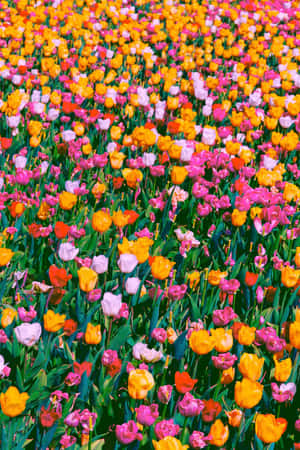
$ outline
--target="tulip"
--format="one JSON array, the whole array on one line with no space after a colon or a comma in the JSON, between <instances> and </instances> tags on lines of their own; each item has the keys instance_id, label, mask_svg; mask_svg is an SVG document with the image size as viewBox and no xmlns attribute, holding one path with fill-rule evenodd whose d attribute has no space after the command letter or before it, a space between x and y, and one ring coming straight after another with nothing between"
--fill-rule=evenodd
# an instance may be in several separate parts
<instances>
[{"instance_id":1,"label":"tulip","mask_svg":"<svg viewBox=\"0 0 300 450\"><path fill-rule=\"evenodd\" d=\"M112 220L115 226L119 227L117 228L122 228L128 224L129 218L129 217L120 210L116 212L114 210Z\"/></svg>"},{"instance_id":2,"label":"tulip","mask_svg":"<svg viewBox=\"0 0 300 450\"><path fill-rule=\"evenodd\" d=\"M225 278L226 277L228 273L226 272L222 272L218 270L211 270L208 275L208 283L212 285L213 286L217 286L220 284L221 280Z\"/></svg>"},{"instance_id":3,"label":"tulip","mask_svg":"<svg viewBox=\"0 0 300 450\"><path fill-rule=\"evenodd\" d=\"M228 419L229 425L231 425L233 427L238 427L240 426L243 415L243 413L241 410L235 409L234 410L226 412L225 413Z\"/></svg>"},{"instance_id":4,"label":"tulip","mask_svg":"<svg viewBox=\"0 0 300 450\"><path fill-rule=\"evenodd\" d=\"M276 419L274 415L270 414L257 414L255 422L255 432L257 436L260 440L266 444L277 442L281 437L285 431L287 427L287 420L283 418Z\"/></svg>"},{"instance_id":5,"label":"tulip","mask_svg":"<svg viewBox=\"0 0 300 450\"><path fill-rule=\"evenodd\" d=\"M6 266L9 263L12 258L14 254L11 249L5 248L0 248L0 267Z\"/></svg>"},{"instance_id":6,"label":"tulip","mask_svg":"<svg viewBox=\"0 0 300 450\"><path fill-rule=\"evenodd\" d=\"M300 321L296 321L292 323L291 322L289 329L289 339L291 344L295 349L300 350Z\"/></svg>"},{"instance_id":7,"label":"tulip","mask_svg":"<svg viewBox=\"0 0 300 450\"><path fill-rule=\"evenodd\" d=\"M244 408L250 409L257 405L260 401L262 397L263 393L263 385L255 381L250 380L244 377L241 381L236 382L235 387L234 394L235 400L239 407Z\"/></svg>"},{"instance_id":8,"label":"tulip","mask_svg":"<svg viewBox=\"0 0 300 450\"><path fill-rule=\"evenodd\" d=\"M196 379L192 379L188 373L187 372L183 372L181 373L177 371L176 373L175 371L175 383L176 389L179 393L184 394L191 391L194 387L198 380Z\"/></svg>"},{"instance_id":9,"label":"tulip","mask_svg":"<svg viewBox=\"0 0 300 450\"><path fill-rule=\"evenodd\" d=\"M64 325L66 315L61 315L58 313L54 313L54 311L50 310L48 310L46 314L45 313L43 317L44 321L44 327L46 331L51 332L56 332L61 329Z\"/></svg>"},{"instance_id":10,"label":"tulip","mask_svg":"<svg viewBox=\"0 0 300 450\"><path fill-rule=\"evenodd\" d=\"M15 334L18 341L20 343L29 347L33 346L39 339L42 331L40 323L36 322L37 323L24 323L15 328L14 329Z\"/></svg>"},{"instance_id":11,"label":"tulip","mask_svg":"<svg viewBox=\"0 0 300 450\"><path fill-rule=\"evenodd\" d=\"M232 348L233 344L232 330L226 330L223 328L219 328L215 329L210 330L212 338L215 340L215 349L219 352L226 352L230 350Z\"/></svg>"},{"instance_id":12,"label":"tulip","mask_svg":"<svg viewBox=\"0 0 300 450\"><path fill-rule=\"evenodd\" d=\"M0 378L3 378L9 376L10 372L11 372L11 368L7 366L9 365L7 364L5 364L4 356L0 355Z\"/></svg>"},{"instance_id":13,"label":"tulip","mask_svg":"<svg viewBox=\"0 0 300 450\"><path fill-rule=\"evenodd\" d=\"M223 446L227 441L229 437L229 430L228 426L224 426L224 425L221 420L217 419L211 427L210 430L209 434L211 437L209 443L218 447L223 447Z\"/></svg>"},{"instance_id":14,"label":"tulip","mask_svg":"<svg viewBox=\"0 0 300 450\"><path fill-rule=\"evenodd\" d=\"M213 349L215 345L215 340L213 336L211 336L207 330L200 330L198 331L193 331L189 339L189 345L194 352L200 355L203 355L208 353L213 350Z\"/></svg>"},{"instance_id":15,"label":"tulip","mask_svg":"<svg viewBox=\"0 0 300 450\"><path fill-rule=\"evenodd\" d=\"M152 404L148 406L146 405L141 405L137 408L135 408L137 422L141 424L147 426L152 426L159 416L158 405L156 404Z\"/></svg>"},{"instance_id":16,"label":"tulip","mask_svg":"<svg viewBox=\"0 0 300 450\"><path fill-rule=\"evenodd\" d=\"M103 233L109 229L112 223L112 219L110 215L108 213L101 211L97 211L99 212L94 213L92 219L92 227L95 231Z\"/></svg>"},{"instance_id":17,"label":"tulip","mask_svg":"<svg viewBox=\"0 0 300 450\"><path fill-rule=\"evenodd\" d=\"M125 283L125 288L126 292L130 295L135 295L138 291L141 281L139 278L135 277L128 277Z\"/></svg>"},{"instance_id":18,"label":"tulip","mask_svg":"<svg viewBox=\"0 0 300 450\"><path fill-rule=\"evenodd\" d=\"M279 361L275 356L273 357L275 364L275 369L274 378L279 382L285 382L289 379L292 369L292 360L289 358L283 359L285 360Z\"/></svg>"},{"instance_id":19,"label":"tulip","mask_svg":"<svg viewBox=\"0 0 300 450\"><path fill-rule=\"evenodd\" d=\"M109 259L103 255L98 255L100 256L94 256L92 261L91 268L93 270L97 273L100 274L107 272Z\"/></svg>"},{"instance_id":20,"label":"tulip","mask_svg":"<svg viewBox=\"0 0 300 450\"><path fill-rule=\"evenodd\" d=\"M221 383L225 385L229 384L234 380L235 374L235 369L232 367L229 368L224 370L223 370L221 378Z\"/></svg>"},{"instance_id":21,"label":"tulip","mask_svg":"<svg viewBox=\"0 0 300 450\"><path fill-rule=\"evenodd\" d=\"M232 225L233 225L237 227L243 226L247 219L247 212L245 211L239 211L238 209L234 209L234 210L231 217Z\"/></svg>"},{"instance_id":22,"label":"tulip","mask_svg":"<svg viewBox=\"0 0 300 450\"><path fill-rule=\"evenodd\" d=\"M117 262L119 268L122 273L131 273L136 267L138 263L138 261L135 255L129 254L123 253L125 254L121 254Z\"/></svg>"},{"instance_id":23,"label":"tulip","mask_svg":"<svg viewBox=\"0 0 300 450\"><path fill-rule=\"evenodd\" d=\"M250 327L246 325L243 325L239 328L237 338L238 342L242 345L250 345L254 342L255 338L255 334L256 330L255 327Z\"/></svg>"},{"instance_id":24,"label":"tulip","mask_svg":"<svg viewBox=\"0 0 300 450\"><path fill-rule=\"evenodd\" d=\"M172 392L173 390L173 386L169 385L164 385L159 387L157 394L159 401L164 404L168 404L171 398Z\"/></svg>"},{"instance_id":25,"label":"tulip","mask_svg":"<svg viewBox=\"0 0 300 450\"><path fill-rule=\"evenodd\" d=\"M77 201L77 195L74 195L76 194L70 192L64 191L59 196L59 206L64 210L70 210L76 205Z\"/></svg>"},{"instance_id":26,"label":"tulip","mask_svg":"<svg viewBox=\"0 0 300 450\"><path fill-rule=\"evenodd\" d=\"M77 272L77 273L79 280L79 285L81 290L85 292L89 292L91 291L95 288L98 278L98 277L97 273L93 270L87 267L81 267Z\"/></svg>"},{"instance_id":27,"label":"tulip","mask_svg":"<svg viewBox=\"0 0 300 450\"><path fill-rule=\"evenodd\" d=\"M96 345L100 343L101 341L102 336L101 333L100 325L93 326L91 323L88 323L84 337L85 337L85 342L88 344Z\"/></svg>"},{"instance_id":28,"label":"tulip","mask_svg":"<svg viewBox=\"0 0 300 450\"><path fill-rule=\"evenodd\" d=\"M166 437L159 441L152 440L153 446L155 450L185 450L189 448L189 446L187 445L182 445L180 441L174 437L172 436L166 436Z\"/></svg>"},{"instance_id":29,"label":"tulip","mask_svg":"<svg viewBox=\"0 0 300 450\"><path fill-rule=\"evenodd\" d=\"M299 279L300 275L300 270L295 270L292 268L288 266L285 266L281 271L281 280L282 284L288 288L295 287Z\"/></svg>"},{"instance_id":30,"label":"tulip","mask_svg":"<svg viewBox=\"0 0 300 450\"><path fill-rule=\"evenodd\" d=\"M56 235L57 239L64 239L67 235L69 231L70 227L66 224L63 222L57 221L54 228L55 237Z\"/></svg>"},{"instance_id":31,"label":"tulip","mask_svg":"<svg viewBox=\"0 0 300 450\"><path fill-rule=\"evenodd\" d=\"M68 243L61 243L59 248L58 253L59 257L64 261L69 261L74 260L78 253L79 253L79 249L74 247L75 246L71 243L67 242Z\"/></svg>"},{"instance_id":32,"label":"tulip","mask_svg":"<svg viewBox=\"0 0 300 450\"><path fill-rule=\"evenodd\" d=\"M247 286L251 287L255 285L257 281L258 277L258 274L257 274L247 271L245 277L245 282Z\"/></svg>"},{"instance_id":33,"label":"tulip","mask_svg":"<svg viewBox=\"0 0 300 450\"><path fill-rule=\"evenodd\" d=\"M129 373L128 384L128 392L130 396L135 399L144 399L147 395L148 391L150 391L154 386L154 380L152 374L146 370L142 369L133 370Z\"/></svg>"},{"instance_id":34,"label":"tulip","mask_svg":"<svg viewBox=\"0 0 300 450\"><path fill-rule=\"evenodd\" d=\"M6 308L2 311L1 320L1 325L4 329L5 328L8 326L17 318L18 314L14 309L10 308Z\"/></svg>"},{"instance_id":35,"label":"tulip","mask_svg":"<svg viewBox=\"0 0 300 450\"><path fill-rule=\"evenodd\" d=\"M240 362L238 366L239 370L243 376L253 381L257 381L260 378L262 369L264 364L264 358L260 358L256 355L255 354L243 353L240 359Z\"/></svg>"},{"instance_id":36,"label":"tulip","mask_svg":"<svg viewBox=\"0 0 300 450\"><path fill-rule=\"evenodd\" d=\"M179 425L175 424L173 419L169 419L171 420L163 420L159 422L157 422L154 429L156 437L159 439L163 439L166 437L173 437L177 435L179 433L180 429Z\"/></svg>"},{"instance_id":37,"label":"tulip","mask_svg":"<svg viewBox=\"0 0 300 450\"><path fill-rule=\"evenodd\" d=\"M171 171L171 180L173 184L178 185L182 184L186 178L188 174L187 168L178 166L173 166L172 170Z\"/></svg>"},{"instance_id":38,"label":"tulip","mask_svg":"<svg viewBox=\"0 0 300 450\"><path fill-rule=\"evenodd\" d=\"M121 425L117 425L116 428L116 435L117 439L121 444L126 445L130 444L136 440L142 440L142 434L137 432L139 431L138 427L135 422L131 420L127 423L125 423Z\"/></svg>"},{"instance_id":39,"label":"tulip","mask_svg":"<svg viewBox=\"0 0 300 450\"><path fill-rule=\"evenodd\" d=\"M122 296L120 293L119 295L115 295L110 292L106 292L103 297L103 299L101 302L102 309L104 314L107 316L117 317L120 311L122 304Z\"/></svg>"},{"instance_id":40,"label":"tulip","mask_svg":"<svg viewBox=\"0 0 300 450\"><path fill-rule=\"evenodd\" d=\"M153 277L159 280L163 280L167 278L171 272L172 268L175 264L175 262L172 262L166 258L165 258L161 256L155 256L151 262L150 264L151 268L151 272Z\"/></svg>"},{"instance_id":41,"label":"tulip","mask_svg":"<svg viewBox=\"0 0 300 450\"><path fill-rule=\"evenodd\" d=\"M201 400L196 398L191 394L188 391L184 396L182 400L178 403L178 409L181 415L188 417L198 416L203 409L204 407L204 402Z\"/></svg>"},{"instance_id":42,"label":"tulip","mask_svg":"<svg viewBox=\"0 0 300 450\"><path fill-rule=\"evenodd\" d=\"M29 395L26 393L20 393L18 389L14 386L10 386L5 393L0 393L0 403L2 411L5 415L11 417L15 417L21 414L25 410L26 406L26 402L29 398Z\"/></svg>"},{"instance_id":43,"label":"tulip","mask_svg":"<svg viewBox=\"0 0 300 450\"><path fill-rule=\"evenodd\" d=\"M51 265L49 269L49 275L50 281L53 286L62 288L66 286L68 280L72 278L72 275L67 275L67 271L63 268L59 269L55 265Z\"/></svg>"}]
</instances>

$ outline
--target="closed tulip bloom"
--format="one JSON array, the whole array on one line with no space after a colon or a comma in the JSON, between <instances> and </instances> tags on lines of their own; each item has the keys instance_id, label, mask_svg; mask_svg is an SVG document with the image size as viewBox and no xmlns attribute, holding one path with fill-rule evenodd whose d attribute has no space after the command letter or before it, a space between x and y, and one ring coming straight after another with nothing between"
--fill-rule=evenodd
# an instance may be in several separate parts
<instances>
[{"instance_id":1,"label":"closed tulip bloom","mask_svg":"<svg viewBox=\"0 0 300 450\"><path fill-rule=\"evenodd\" d=\"M128 294L133 295L137 293L140 285L141 281L139 278L135 277L131 277L127 279L125 285L125 289Z\"/></svg>"},{"instance_id":2,"label":"closed tulip bloom","mask_svg":"<svg viewBox=\"0 0 300 450\"><path fill-rule=\"evenodd\" d=\"M247 378L243 378L242 381L236 381L234 394L235 400L239 407L243 408L250 409L257 405L260 401L262 397L263 393L263 385L255 381L250 380Z\"/></svg>"},{"instance_id":3,"label":"closed tulip bloom","mask_svg":"<svg viewBox=\"0 0 300 450\"><path fill-rule=\"evenodd\" d=\"M29 347L33 346L39 339L41 335L41 331L42 331L40 323L35 322L37 323L24 323L15 328L14 329L15 334L18 341L20 343Z\"/></svg>"},{"instance_id":4,"label":"closed tulip bloom","mask_svg":"<svg viewBox=\"0 0 300 450\"><path fill-rule=\"evenodd\" d=\"M209 434L211 437L209 443L218 447L222 447L227 441L229 437L229 430L228 426L224 426L224 425L221 420L217 419L211 427L210 430Z\"/></svg>"},{"instance_id":5,"label":"closed tulip bloom","mask_svg":"<svg viewBox=\"0 0 300 450\"><path fill-rule=\"evenodd\" d=\"M142 369L138 369L130 371L128 381L128 392L130 396L135 399L143 399L147 396L148 392L154 387L154 380L152 374L146 370Z\"/></svg>"},{"instance_id":6,"label":"closed tulip bloom","mask_svg":"<svg viewBox=\"0 0 300 450\"><path fill-rule=\"evenodd\" d=\"M289 339L292 346L298 350L300 350L300 321L296 321L292 323L291 322L289 329Z\"/></svg>"},{"instance_id":7,"label":"closed tulip bloom","mask_svg":"<svg viewBox=\"0 0 300 450\"><path fill-rule=\"evenodd\" d=\"M157 394L159 401L164 404L168 404L170 400L172 395L173 387L172 385L164 385L159 387Z\"/></svg>"},{"instance_id":8,"label":"closed tulip bloom","mask_svg":"<svg viewBox=\"0 0 300 450\"><path fill-rule=\"evenodd\" d=\"M279 361L274 355L275 369L274 378L279 382L285 382L289 379L292 369L292 360L289 358L283 359L285 360Z\"/></svg>"},{"instance_id":9,"label":"closed tulip bloom","mask_svg":"<svg viewBox=\"0 0 300 450\"><path fill-rule=\"evenodd\" d=\"M243 376L253 381L257 381L261 376L261 372L264 364L264 358L260 358L255 354L243 353L240 359L239 365L238 366L239 370Z\"/></svg>"},{"instance_id":10,"label":"closed tulip bloom","mask_svg":"<svg viewBox=\"0 0 300 450\"><path fill-rule=\"evenodd\" d=\"M223 328L219 328L215 329L210 329L211 335L215 341L215 349L219 352L226 352L230 350L232 348L233 344L232 330L226 330Z\"/></svg>"},{"instance_id":11,"label":"closed tulip bloom","mask_svg":"<svg viewBox=\"0 0 300 450\"><path fill-rule=\"evenodd\" d=\"M88 344L96 345L100 343L101 341L102 336L101 333L100 325L93 326L91 323L88 323L84 337L85 337L85 342Z\"/></svg>"},{"instance_id":12,"label":"closed tulip bloom","mask_svg":"<svg viewBox=\"0 0 300 450\"><path fill-rule=\"evenodd\" d=\"M51 332L56 332L61 329L64 325L66 315L61 315L58 313L54 313L54 311L50 310L48 310L46 314L45 313L43 317L44 321L44 327L46 331Z\"/></svg>"},{"instance_id":13,"label":"closed tulip bloom","mask_svg":"<svg viewBox=\"0 0 300 450\"><path fill-rule=\"evenodd\" d=\"M151 262L151 272L153 277L160 280L164 280L165 279L169 276L172 269L176 262L172 262L166 258L162 256L155 256Z\"/></svg>"},{"instance_id":14,"label":"closed tulip bloom","mask_svg":"<svg viewBox=\"0 0 300 450\"><path fill-rule=\"evenodd\" d=\"M285 266L281 271L281 283L286 287L290 288L296 286L300 276L300 270L296 270L288 266Z\"/></svg>"},{"instance_id":15,"label":"closed tulip bloom","mask_svg":"<svg viewBox=\"0 0 300 450\"><path fill-rule=\"evenodd\" d=\"M258 274L257 274L247 271L245 277L245 282L247 286L251 287L255 285L257 281L258 277Z\"/></svg>"},{"instance_id":16,"label":"closed tulip bloom","mask_svg":"<svg viewBox=\"0 0 300 450\"><path fill-rule=\"evenodd\" d=\"M98 255L100 256L94 256L92 260L91 269L95 271L96 273L101 274L107 272L109 259L103 255Z\"/></svg>"},{"instance_id":17,"label":"closed tulip bloom","mask_svg":"<svg viewBox=\"0 0 300 450\"><path fill-rule=\"evenodd\" d=\"M234 381L235 375L235 369L232 367L229 368L224 370L223 370L221 378L221 383L225 385L229 384Z\"/></svg>"},{"instance_id":18,"label":"closed tulip bloom","mask_svg":"<svg viewBox=\"0 0 300 450\"><path fill-rule=\"evenodd\" d=\"M81 267L77 272L77 273L79 280L79 285L81 290L85 292L89 292L93 290L95 287L97 283L98 277L97 273L93 270L87 267Z\"/></svg>"},{"instance_id":19,"label":"closed tulip bloom","mask_svg":"<svg viewBox=\"0 0 300 450\"><path fill-rule=\"evenodd\" d=\"M213 350L213 349L215 345L215 340L213 336L211 336L207 330L199 330L197 331L193 331L189 339L189 345L192 350L196 353L200 355L203 355L208 353Z\"/></svg>"},{"instance_id":20,"label":"closed tulip bloom","mask_svg":"<svg viewBox=\"0 0 300 450\"><path fill-rule=\"evenodd\" d=\"M92 227L95 231L103 233L109 229L112 223L112 219L110 215L108 213L101 211L97 211L99 212L94 213L92 219Z\"/></svg>"},{"instance_id":21,"label":"closed tulip bloom","mask_svg":"<svg viewBox=\"0 0 300 450\"><path fill-rule=\"evenodd\" d=\"M231 217L232 225L233 225L237 227L243 226L247 219L247 212L245 211L239 211L238 209L234 209L234 210Z\"/></svg>"},{"instance_id":22,"label":"closed tulip bloom","mask_svg":"<svg viewBox=\"0 0 300 450\"><path fill-rule=\"evenodd\" d=\"M118 316L119 313L122 305L122 296L120 293L119 295L115 295L110 292L106 292L103 297L103 299L101 302L101 304L104 315L114 317Z\"/></svg>"},{"instance_id":23,"label":"closed tulip bloom","mask_svg":"<svg viewBox=\"0 0 300 450\"><path fill-rule=\"evenodd\" d=\"M12 258L14 254L11 249L5 248L0 248L0 267L6 266L9 263Z\"/></svg>"},{"instance_id":24,"label":"closed tulip bloom","mask_svg":"<svg viewBox=\"0 0 300 450\"><path fill-rule=\"evenodd\" d=\"M138 261L135 255L131 254L123 253L125 254L121 254L117 262L119 268L122 273L131 273L136 267L138 263Z\"/></svg>"},{"instance_id":25,"label":"closed tulip bloom","mask_svg":"<svg viewBox=\"0 0 300 450\"><path fill-rule=\"evenodd\" d=\"M178 185L182 184L186 178L188 174L187 168L178 166L173 166L172 170L171 171L171 180L173 184Z\"/></svg>"},{"instance_id":26,"label":"closed tulip bloom","mask_svg":"<svg viewBox=\"0 0 300 450\"><path fill-rule=\"evenodd\" d=\"M5 393L0 393L0 403L2 411L5 415L11 417L15 417L21 414L25 410L26 406L26 402L29 398L29 395L26 393L20 393L18 389L14 386L10 386Z\"/></svg>"},{"instance_id":27,"label":"closed tulip bloom","mask_svg":"<svg viewBox=\"0 0 300 450\"><path fill-rule=\"evenodd\" d=\"M241 410L235 409L234 410L226 412L225 412L228 419L229 425L231 425L233 427L238 427L240 426L243 415L243 413Z\"/></svg>"},{"instance_id":28,"label":"closed tulip bloom","mask_svg":"<svg viewBox=\"0 0 300 450\"><path fill-rule=\"evenodd\" d=\"M255 432L257 436L260 440L266 444L277 442L281 437L286 430L287 426L287 420L283 418L276 419L275 415L269 414L257 414L255 422Z\"/></svg>"},{"instance_id":29,"label":"closed tulip bloom","mask_svg":"<svg viewBox=\"0 0 300 450\"><path fill-rule=\"evenodd\" d=\"M179 440L172 436L166 436L166 437L159 441L155 441L155 440L152 441L154 449L157 450L185 450L189 448L189 446L187 445L183 445Z\"/></svg>"},{"instance_id":30,"label":"closed tulip bloom","mask_svg":"<svg viewBox=\"0 0 300 450\"><path fill-rule=\"evenodd\" d=\"M250 327L246 325L242 325L238 331L237 335L237 339L240 344L243 345L250 345L254 342L256 329L255 327Z\"/></svg>"}]
</instances>

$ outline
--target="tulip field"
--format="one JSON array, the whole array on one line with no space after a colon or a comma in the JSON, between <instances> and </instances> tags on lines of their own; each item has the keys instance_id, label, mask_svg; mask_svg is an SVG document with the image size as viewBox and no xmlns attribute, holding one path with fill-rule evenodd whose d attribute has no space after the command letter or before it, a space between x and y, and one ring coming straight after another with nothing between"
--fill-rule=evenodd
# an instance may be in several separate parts
<instances>
[{"instance_id":1,"label":"tulip field","mask_svg":"<svg viewBox=\"0 0 300 450\"><path fill-rule=\"evenodd\" d=\"M296 0L0 0L0 448L4 450L183 450L187 449L288 450L300 449L300 3Z\"/></svg>"}]
</instances>

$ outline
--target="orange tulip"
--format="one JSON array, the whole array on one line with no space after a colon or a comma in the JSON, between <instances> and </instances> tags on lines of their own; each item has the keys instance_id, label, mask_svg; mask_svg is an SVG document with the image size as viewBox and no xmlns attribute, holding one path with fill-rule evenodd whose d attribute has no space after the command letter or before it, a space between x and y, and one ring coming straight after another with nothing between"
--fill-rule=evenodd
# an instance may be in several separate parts
<instances>
[{"instance_id":1,"label":"orange tulip","mask_svg":"<svg viewBox=\"0 0 300 450\"><path fill-rule=\"evenodd\" d=\"M229 430L228 426L224 426L223 422L220 419L216 420L214 424L211 426L209 434L211 437L211 439L209 443L218 447L222 447L227 441L229 437Z\"/></svg>"},{"instance_id":2,"label":"orange tulip","mask_svg":"<svg viewBox=\"0 0 300 450\"><path fill-rule=\"evenodd\" d=\"M255 327L250 327L246 325L242 325L239 330L237 334L237 338L238 342L242 345L250 345L254 342L256 329Z\"/></svg>"},{"instance_id":3,"label":"orange tulip","mask_svg":"<svg viewBox=\"0 0 300 450\"><path fill-rule=\"evenodd\" d=\"M263 393L263 385L255 381L252 381L247 378L243 378L242 381L236 382L235 387L234 394L235 400L239 407L248 409L252 408L257 405L260 401L262 397Z\"/></svg>"},{"instance_id":4,"label":"orange tulip","mask_svg":"<svg viewBox=\"0 0 300 450\"><path fill-rule=\"evenodd\" d=\"M281 437L285 431L287 427L287 420L283 418L276 419L275 415L269 414L257 414L255 422L255 432L257 436L260 440L266 444L271 444L269 443L277 442Z\"/></svg>"},{"instance_id":5,"label":"orange tulip","mask_svg":"<svg viewBox=\"0 0 300 450\"><path fill-rule=\"evenodd\" d=\"M197 331L193 331L189 339L189 345L192 350L196 353L200 355L203 355L208 353L213 350L213 349L215 345L215 340L213 336L211 336L207 330L199 330Z\"/></svg>"},{"instance_id":6,"label":"orange tulip","mask_svg":"<svg viewBox=\"0 0 300 450\"><path fill-rule=\"evenodd\" d=\"M102 233L108 230L112 224L112 220L111 216L107 213L102 211L97 211L99 212L94 213L92 219L92 227L94 230Z\"/></svg>"},{"instance_id":7,"label":"orange tulip","mask_svg":"<svg viewBox=\"0 0 300 450\"><path fill-rule=\"evenodd\" d=\"M240 426L243 415L243 413L241 410L235 409L234 410L227 412L225 412L228 418L229 425L230 425L233 427L238 427Z\"/></svg>"},{"instance_id":8,"label":"orange tulip","mask_svg":"<svg viewBox=\"0 0 300 450\"><path fill-rule=\"evenodd\" d=\"M239 365L238 366L239 370L243 376L253 381L257 381L260 378L262 369L264 364L264 358L260 358L255 354L243 353L240 359Z\"/></svg>"},{"instance_id":9,"label":"orange tulip","mask_svg":"<svg viewBox=\"0 0 300 450\"><path fill-rule=\"evenodd\" d=\"M215 329L210 329L211 335L215 340L215 348L218 352L223 353L227 352L232 348L233 344L232 330L226 330L223 328L219 328Z\"/></svg>"},{"instance_id":10,"label":"orange tulip","mask_svg":"<svg viewBox=\"0 0 300 450\"><path fill-rule=\"evenodd\" d=\"M152 258L151 257L150 263L152 276L158 280L162 280L166 279L169 275L172 269L176 262L172 262L168 259L163 257L164 256L156 256Z\"/></svg>"}]
</instances>

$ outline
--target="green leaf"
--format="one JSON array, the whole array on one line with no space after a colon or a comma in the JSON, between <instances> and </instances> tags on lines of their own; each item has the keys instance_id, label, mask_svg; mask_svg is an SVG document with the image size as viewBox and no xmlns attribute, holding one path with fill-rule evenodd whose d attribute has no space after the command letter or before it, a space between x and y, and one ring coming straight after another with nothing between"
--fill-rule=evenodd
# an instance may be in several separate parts
<instances>
[{"instance_id":1,"label":"green leaf","mask_svg":"<svg viewBox=\"0 0 300 450\"><path fill-rule=\"evenodd\" d=\"M110 349L115 350L119 350L122 345L124 345L128 338L129 338L131 333L131 329L129 324L126 324L120 328L118 332L111 340L109 346Z\"/></svg>"}]
</instances>

